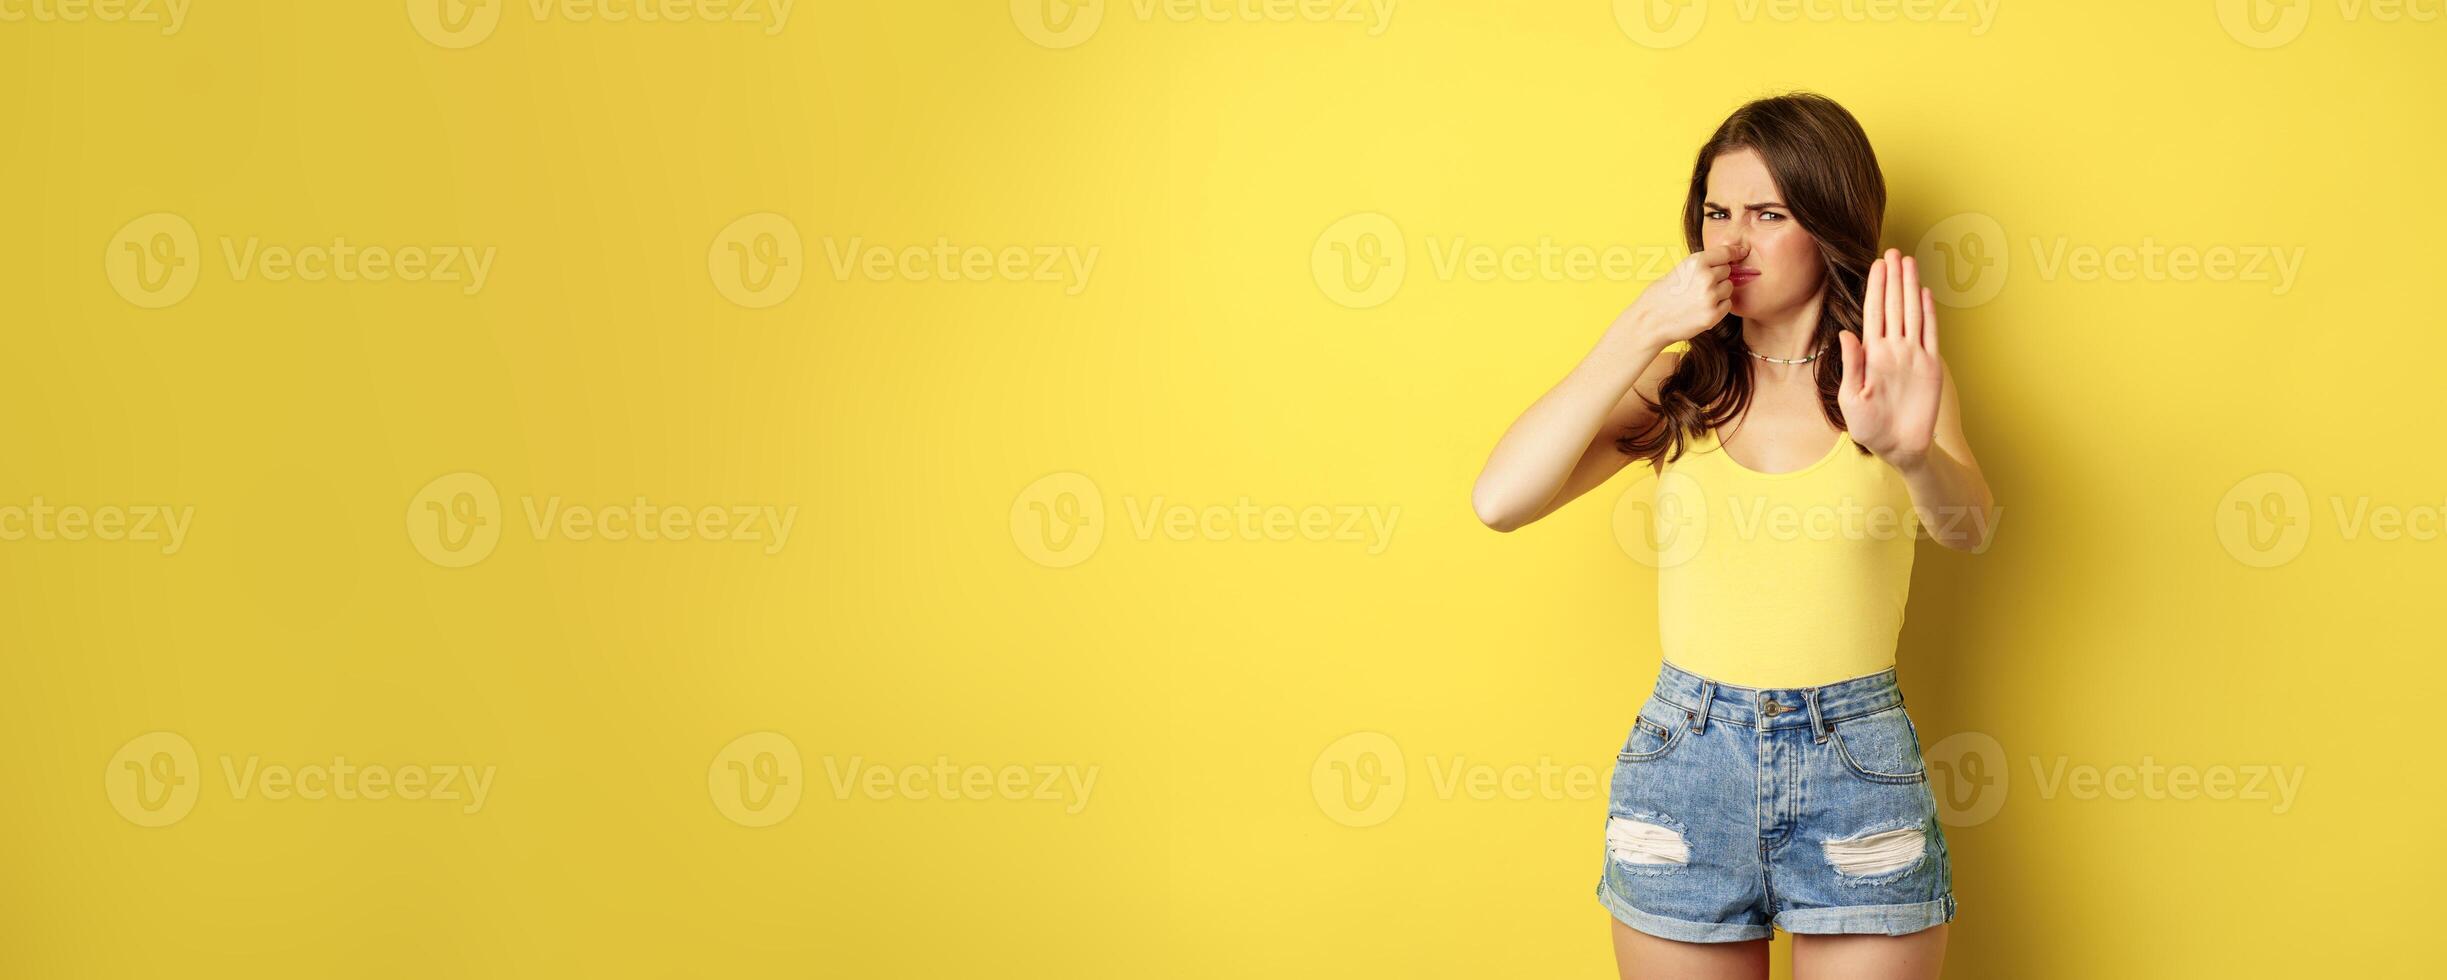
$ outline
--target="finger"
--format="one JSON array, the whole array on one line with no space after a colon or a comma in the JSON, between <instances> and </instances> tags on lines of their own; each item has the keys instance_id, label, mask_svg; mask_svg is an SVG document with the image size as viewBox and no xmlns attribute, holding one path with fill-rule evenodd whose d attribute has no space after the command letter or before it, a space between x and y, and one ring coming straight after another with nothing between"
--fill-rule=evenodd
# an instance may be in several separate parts
<instances>
[{"instance_id":1,"label":"finger","mask_svg":"<svg viewBox=\"0 0 2447 980\"><path fill-rule=\"evenodd\" d=\"M1679 265L1673 273L1662 283L1679 295L1688 294L1703 296L1712 295L1714 288L1719 284L1727 282L1728 274L1723 268L1708 266L1702 262L1702 253L1694 253Z\"/></svg>"},{"instance_id":2,"label":"finger","mask_svg":"<svg viewBox=\"0 0 2447 980\"><path fill-rule=\"evenodd\" d=\"M1901 259L1902 283L1900 299L1903 306L1902 327L1905 342L1917 345L1920 341L1923 324L1922 319L1924 308L1920 300L1922 289L1917 274L1916 257L1905 256Z\"/></svg>"},{"instance_id":3,"label":"finger","mask_svg":"<svg viewBox=\"0 0 2447 980\"><path fill-rule=\"evenodd\" d=\"M1935 304L1931 290L1923 286L1920 292L1923 314L1923 346L1927 353L1933 358L1938 356L1938 334Z\"/></svg>"},{"instance_id":4,"label":"finger","mask_svg":"<svg viewBox=\"0 0 2447 980\"><path fill-rule=\"evenodd\" d=\"M1867 275L1864 286L1862 339L1876 338L1882 334L1885 311L1885 264L1882 258L1873 264Z\"/></svg>"},{"instance_id":5,"label":"finger","mask_svg":"<svg viewBox=\"0 0 2447 980\"><path fill-rule=\"evenodd\" d=\"M1863 378L1863 361L1861 344L1851 331L1839 331L1839 341L1842 371L1839 392L1858 396Z\"/></svg>"},{"instance_id":6,"label":"finger","mask_svg":"<svg viewBox=\"0 0 2447 980\"><path fill-rule=\"evenodd\" d=\"M1898 250L1888 249L1886 261L1888 266L1888 288L1885 292L1886 311L1885 322L1886 336L1891 338L1900 336L1902 330L1906 295L1898 279L1901 264Z\"/></svg>"},{"instance_id":7,"label":"finger","mask_svg":"<svg viewBox=\"0 0 2447 980\"><path fill-rule=\"evenodd\" d=\"M1713 268L1728 267L1748 255L1748 246L1738 243L1726 243L1709 247L1696 254L1702 261L1703 266Z\"/></svg>"}]
</instances>

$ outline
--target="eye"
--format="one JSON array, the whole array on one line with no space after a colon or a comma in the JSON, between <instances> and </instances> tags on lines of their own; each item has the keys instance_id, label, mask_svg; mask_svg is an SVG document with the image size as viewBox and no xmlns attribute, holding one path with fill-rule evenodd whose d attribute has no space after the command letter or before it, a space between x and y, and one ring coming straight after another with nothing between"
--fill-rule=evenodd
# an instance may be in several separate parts
<instances>
[{"instance_id":1,"label":"eye","mask_svg":"<svg viewBox=\"0 0 2447 980\"><path fill-rule=\"evenodd\" d=\"M1703 212L1705 218L1712 220L1721 220L1727 213L1721 209L1708 209Z\"/></svg>"},{"instance_id":2,"label":"eye","mask_svg":"<svg viewBox=\"0 0 2447 980\"><path fill-rule=\"evenodd\" d=\"M1783 220L1785 216L1773 211L1762 211L1759 216L1763 219Z\"/></svg>"}]
</instances>

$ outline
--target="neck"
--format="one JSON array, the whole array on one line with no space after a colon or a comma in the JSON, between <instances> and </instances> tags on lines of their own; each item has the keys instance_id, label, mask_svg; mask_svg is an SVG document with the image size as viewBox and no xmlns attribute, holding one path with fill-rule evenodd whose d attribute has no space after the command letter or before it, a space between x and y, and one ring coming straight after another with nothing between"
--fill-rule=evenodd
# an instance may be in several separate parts
<instances>
[{"instance_id":1,"label":"neck","mask_svg":"<svg viewBox=\"0 0 2447 980\"><path fill-rule=\"evenodd\" d=\"M1742 332L1744 341L1751 351L1771 357L1794 359L1808 356L1814 351L1812 346L1818 323L1824 292L1821 292L1799 307L1773 314L1743 318Z\"/></svg>"}]
</instances>

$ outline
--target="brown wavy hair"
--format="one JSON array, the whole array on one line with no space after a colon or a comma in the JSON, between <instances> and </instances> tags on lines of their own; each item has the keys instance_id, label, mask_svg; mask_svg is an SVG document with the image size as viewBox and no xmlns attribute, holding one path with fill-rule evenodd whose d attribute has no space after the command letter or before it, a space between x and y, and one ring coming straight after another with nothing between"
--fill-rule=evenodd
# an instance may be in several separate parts
<instances>
[{"instance_id":1,"label":"brown wavy hair","mask_svg":"<svg viewBox=\"0 0 2447 980\"><path fill-rule=\"evenodd\" d=\"M1820 314L1811 349L1824 351L1813 363L1823 413L1839 429L1847 429L1837 398L1842 375L1838 331L1860 332L1866 272L1877 259L1886 197L1881 171L1867 136L1852 115L1833 100L1810 92L1797 92L1751 101L1733 112L1699 151L1687 193L1682 222L1689 251L1700 251L1708 174L1716 157L1748 148L1761 155L1788 209L1817 242L1824 269ZM1657 417L1646 431L1619 437L1616 448L1659 471L1682 453L1699 434L1742 417L1753 399L1753 380L1739 316L1730 314L1691 341L1675 372L1663 382L1656 401L1640 396Z\"/></svg>"}]
</instances>

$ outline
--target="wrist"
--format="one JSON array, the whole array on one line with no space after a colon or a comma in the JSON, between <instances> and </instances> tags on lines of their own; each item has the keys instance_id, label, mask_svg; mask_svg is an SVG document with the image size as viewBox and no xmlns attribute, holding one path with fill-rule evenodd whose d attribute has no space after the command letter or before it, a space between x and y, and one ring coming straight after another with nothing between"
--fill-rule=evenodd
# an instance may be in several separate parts
<instances>
[{"instance_id":1,"label":"wrist","mask_svg":"<svg viewBox=\"0 0 2447 980\"><path fill-rule=\"evenodd\" d=\"M1611 332L1623 346L1633 349L1647 349L1653 354L1672 342L1664 338L1656 326L1653 314L1646 311L1634 310L1627 313L1616 322Z\"/></svg>"},{"instance_id":2,"label":"wrist","mask_svg":"<svg viewBox=\"0 0 2447 980\"><path fill-rule=\"evenodd\" d=\"M1890 451L1878 454L1906 477L1916 477L1929 472L1933 464L1934 447L1914 452Z\"/></svg>"},{"instance_id":3,"label":"wrist","mask_svg":"<svg viewBox=\"0 0 2447 980\"><path fill-rule=\"evenodd\" d=\"M1627 391L1657 358L1663 344L1651 341L1627 314L1606 330L1574 372L1598 380L1605 385Z\"/></svg>"}]
</instances>

